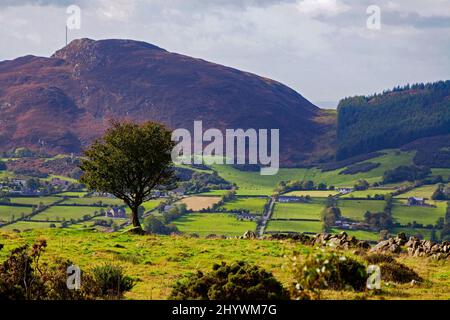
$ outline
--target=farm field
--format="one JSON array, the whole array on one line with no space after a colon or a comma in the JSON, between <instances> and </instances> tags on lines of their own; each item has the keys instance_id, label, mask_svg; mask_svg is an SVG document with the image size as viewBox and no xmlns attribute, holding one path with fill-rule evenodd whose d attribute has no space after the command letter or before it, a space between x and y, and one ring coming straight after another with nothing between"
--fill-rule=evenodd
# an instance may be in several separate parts
<instances>
[{"instance_id":1,"label":"farm field","mask_svg":"<svg viewBox=\"0 0 450 320\"><path fill-rule=\"evenodd\" d=\"M367 189L369 190L358 191L354 191L348 194L341 196L341 198L366 198L369 196L373 198L376 195L384 195L389 194L395 191L394 189Z\"/></svg>"},{"instance_id":2,"label":"farm field","mask_svg":"<svg viewBox=\"0 0 450 320\"><path fill-rule=\"evenodd\" d=\"M50 196L46 197L11 197L11 203L19 204L36 205L36 206L40 204L41 203L45 205L49 205L61 199L60 197Z\"/></svg>"},{"instance_id":3,"label":"farm field","mask_svg":"<svg viewBox=\"0 0 450 320\"><path fill-rule=\"evenodd\" d=\"M252 197L250 198L238 198L235 200L227 202L221 207L225 209L230 211L235 210L240 210L242 209L247 210L251 213L256 215L260 215L263 213L265 204L268 203L268 198L262 198Z\"/></svg>"},{"instance_id":4,"label":"farm field","mask_svg":"<svg viewBox=\"0 0 450 320\"><path fill-rule=\"evenodd\" d=\"M290 221L270 220L267 227L266 232L293 232L304 233L302 232L309 233L320 233L322 230L322 224L320 221L314 222L316 221Z\"/></svg>"},{"instance_id":5,"label":"farm field","mask_svg":"<svg viewBox=\"0 0 450 320\"><path fill-rule=\"evenodd\" d=\"M4 233L0 230L0 240L6 247L0 251L0 262L4 261L10 251L26 243L31 244L37 239L46 239L48 244L41 261L51 263L54 257L70 260L84 270L90 270L94 267L108 263L120 263L127 275L139 280L134 288L125 294L125 299L167 299L175 282L186 274L199 270L203 272L209 271L214 263L242 260L258 265L271 272L288 289L294 279L286 268L281 267L286 264L285 255L290 256L294 251L301 253L300 260L314 248L287 241L274 241L262 240L254 241L234 239L211 239L170 236L138 236L127 234L94 232L83 230L51 229L53 230L37 230L20 234ZM427 285L421 286L383 284L381 295L370 295L348 291L322 291L323 299L435 299L447 300L450 295L450 264L423 258L404 257L399 260L413 269L426 279ZM344 252L348 256L354 257L352 253Z\"/></svg>"},{"instance_id":6,"label":"farm field","mask_svg":"<svg viewBox=\"0 0 450 320\"><path fill-rule=\"evenodd\" d=\"M391 234L405 233L407 237L414 236L418 235L416 234L420 234L426 239L430 239L432 235L432 229L416 228L395 228L391 230ZM439 237L439 231L437 229L436 233L436 236Z\"/></svg>"},{"instance_id":7,"label":"farm field","mask_svg":"<svg viewBox=\"0 0 450 320\"><path fill-rule=\"evenodd\" d=\"M332 231L332 233L339 233L343 231L345 231L349 236L353 236L360 240L373 241L378 241L379 239L379 234L378 232L374 232L362 230L342 230L334 228L330 231Z\"/></svg>"},{"instance_id":8,"label":"farm field","mask_svg":"<svg viewBox=\"0 0 450 320\"><path fill-rule=\"evenodd\" d=\"M104 205L115 205L120 206L125 204L122 200L118 199L103 197L82 197L80 198L69 198L65 200L62 204L63 205L95 205L101 203Z\"/></svg>"},{"instance_id":9,"label":"farm field","mask_svg":"<svg viewBox=\"0 0 450 320\"><path fill-rule=\"evenodd\" d=\"M22 213L26 215L31 214L33 208L29 207L20 207L10 206L0 205L0 220L6 221L10 221L10 220L13 215L16 219L21 217Z\"/></svg>"},{"instance_id":10,"label":"farm field","mask_svg":"<svg viewBox=\"0 0 450 320\"><path fill-rule=\"evenodd\" d=\"M231 190L210 190L210 191L197 194L194 195L199 196L222 196L226 194L226 193L230 191Z\"/></svg>"},{"instance_id":11,"label":"farm field","mask_svg":"<svg viewBox=\"0 0 450 320\"><path fill-rule=\"evenodd\" d=\"M247 231L254 231L256 228L256 222L242 221L237 220L236 216L231 214L213 213L190 213L192 214L187 214L174 221L173 223L182 233L189 234L195 233L201 236L206 236L212 234L230 236L242 236Z\"/></svg>"},{"instance_id":12,"label":"farm field","mask_svg":"<svg viewBox=\"0 0 450 320\"><path fill-rule=\"evenodd\" d=\"M145 209L145 211L149 211L154 209L164 200L160 199L153 199L155 200L150 200L143 203L142 205Z\"/></svg>"},{"instance_id":13,"label":"farm field","mask_svg":"<svg viewBox=\"0 0 450 320\"><path fill-rule=\"evenodd\" d=\"M56 194L58 196L63 197L61 196L72 197L83 197L88 193L84 191L71 191L69 192L64 192Z\"/></svg>"},{"instance_id":14,"label":"farm field","mask_svg":"<svg viewBox=\"0 0 450 320\"><path fill-rule=\"evenodd\" d=\"M341 213L344 217L359 221L364 221L364 214L368 211L373 212L371 213L383 211L384 206L385 202L381 200L339 200L338 205L341 211Z\"/></svg>"},{"instance_id":15,"label":"farm field","mask_svg":"<svg viewBox=\"0 0 450 320\"><path fill-rule=\"evenodd\" d=\"M365 179L370 183L376 182L381 180L385 170L392 169L401 165L408 165L412 162L415 152L403 152L395 150L383 150L387 154L369 160L372 162L380 163L380 166L368 172L351 175L338 174L346 168L323 172L317 168L281 168L276 176L262 176L257 172L240 171L230 166L224 165L212 165L213 169L217 171L220 176L229 181L236 184L238 188L236 191L238 195L271 195L279 181L291 180L311 180L317 183L323 182L330 186L333 185L339 187L351 187L360 179Z\"/></svg>"},{"instance_id":16,"label":"farm field","mask_svg":"<svg viewBox=\"0 0 450 320\"><path fill-rule=\"evenodd\" d=\"M338 192L333 190L313 190L309 191L292 191L282 195L285 196L297 196L299 197L304 196L308 196L314 198L326 198L330 195L332 195L333 196L338 194Z\"/></svg>"},{"instance_id":17,"label":"farm field","mask_svg":"<svg viewBox=\"0 0 450 320\"><path fill-rule=\"evenodd\" d=\"M56 207L51 207L33 217L31 221L35 220L44 221L48 219L50 221L63 221L63 219L67 220L75 219L79 219L86 215L94 215L94 213L100 211L101 208L96 207L92 207L60 206L54 206Z\"/></svg>"},{"instance_id":18,"label":"farm field","mask_svg":"<svg viewBox=\"0 0 450 320\"><path fill-rule=\"evenodd\" d=\"M433 194L436 190L438 186L438 184L434 185L426 185L416 188L413 189L403 194L401 194L395 197L396 198L401 198L406 199L410 197L414 197L431 199L431 198Z\"/></svg>"},{"instance_id":19,"label":"farm field","mask_svg":"<svg viewBox=\"0 0 450 320\"><path fill-rule=\"evenodd\" d=\"M188 209L191 210L196 211L204 209L211 208L214 204L218 203L221 199L220 197L210 197L195 196L191 197L184 198L179 202L186 204Z\"/></svg>"},{"instance_id":20,"label":"farm field","mask_svg":"<svg viewBox=\"0 0 450 320\"><path fill-rule=\"evenodd\" d=\"M42 229L49 229L52 222L43 222L23 221L19 221L14 223L0 228L0 232L3 231L9 231L18 230L22 232L27 230ZM53 223L56 227L60 227L60 223Z\"/></svg>"},{"instance_id":21,"label":"farm field","mask_svg":"<svg viewBox=\"0 0 450 320\"><path fill-rule=\"evenodd\" d=\"M437 176L441 175L444 179L449 180L450 178L450 169L446 168L433 168L432 171L432 175Z\"/></svg>"},{"instance_id":22,"label":"farm field","mask_svg":"<svg viewBox=\"0 0 450 320\"><path fill-rule=\"evenodd\" d=\"M325 207L325 202L314 199L309 203L276 203L274 209L274 213L271 219L314 219L321 220L321 214Z\"/></svg>"},{"instance_id":23,"label":"farm field","mask_svg":"<svg viewBox=\"0 0 450 320\"><path fill-rule=\"evenodd\" d=\"M395 203L392 211L392 215L395 221L405 225L414 221L420 224L426 225L430 224L434 225L440 217L444 217L446 208L446 202L433 201L428 203L435 205L437 207L415 206L410 206L402 205L398 202Z\"/></svg>"}]
</instances>

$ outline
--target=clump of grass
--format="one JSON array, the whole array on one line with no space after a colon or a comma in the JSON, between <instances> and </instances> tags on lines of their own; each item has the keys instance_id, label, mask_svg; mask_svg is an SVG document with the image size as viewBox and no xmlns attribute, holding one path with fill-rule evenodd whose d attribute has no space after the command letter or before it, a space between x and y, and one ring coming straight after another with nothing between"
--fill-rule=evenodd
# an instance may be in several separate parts
<instances>
[{"instance_id":1,"label":"clump of grass","mask_svg":"<svg viewBox=\"0 0 450 320\"><path fill-rule=\"evenodd\" d=\"M122 267L110 264L104 264L104 265L93 268L92 272L94 280L98 286L100 291L101 296L109 298L118 298L122 297L124 292L131 290L135 286L135 281L128 276L124 275Z\"/></svg>"}]
</instances>

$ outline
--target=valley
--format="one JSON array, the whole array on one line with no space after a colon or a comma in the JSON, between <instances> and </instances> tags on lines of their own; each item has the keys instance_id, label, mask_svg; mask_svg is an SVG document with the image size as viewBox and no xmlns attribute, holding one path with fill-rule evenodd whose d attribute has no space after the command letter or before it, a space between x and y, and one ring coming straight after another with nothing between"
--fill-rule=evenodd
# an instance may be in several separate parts
<instances>
[{"instance_id":1,"label":"valley","mask_svg":"<svg viewBox=\"0 0 450 320\"><path fill-rule=\"evenodd\" d=\"M235 195L232 199L222 200L230 190L213 189L199 192L176 190L172 193L158 196L142 205L143 216L166 214L174 204L184 203L189 211L171 222L182 234L188 235L232 237L240 236L247 231L256 231L271 197L275 197L275 204L265 229L265 234L284 233L299 233L314 234L323 231L323 213L330 198L335 199L335 206L339 208L342 216L327 230L333 233L346 232L363 240L374 241L381 239L380 231L385 230L392 235L403 232L407 235L439 240L441 226L438 219L444 219L447 209L446 200L432 200L434 193L441 183L449 182L450 169L433 169L427 180L440 178L439 183L401 181L397 183L382 184L384 172L400 166L412 164L415 153L410 151L405 152L397 149L390 149L369 160L380 165L368 171L351 174L341 174L352 165L325 171L319 167L303 168L281 168L276 176L262 176L256 171L243 171L232 165L214 165L200 169L183 165L184 170L209 174L215 173L233 185ZM2 171L4 177L9 177L8 181L42 180L42 186L32 195L12 193L6 197L8 186L3 186L4 199L0 201L0 230L20 232L38 229L63 228L76 230L83 229L95 229L107 232L119 232L128 226L127 221L130 211L120 199L86 191L71 178L34 178L7 171ZM392 225L374 227L367 224L366 212L383 212L386 204L384 198L392 193ZM302 181L311 181L315 186L307 190L281 191L277 189L279 184L289 180ZM424 198L427 205L407 205L410 198ZM114 208L124 208L124 215L115 218L107 213ZM363 190L354 190L355 185L362 179L371 185ZM44 191L46 179L56 184L50 192ZM7 164L20 159L2 159ZM40 195L35 193L48 192Z\"/></svg>"}]
</instances>

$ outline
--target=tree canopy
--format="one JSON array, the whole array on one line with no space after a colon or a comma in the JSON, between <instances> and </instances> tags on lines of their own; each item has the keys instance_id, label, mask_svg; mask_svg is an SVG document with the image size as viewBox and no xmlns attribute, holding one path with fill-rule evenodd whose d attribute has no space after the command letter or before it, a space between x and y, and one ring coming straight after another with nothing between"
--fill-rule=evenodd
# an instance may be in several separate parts
<instances>
[{"instance_id":1,"label":"tree canopy","mask_svg":"<svg viewBox=\"0 0 450 320\"><path fill-rule=\"evenodd\" d=\"M82 162L80 167L84 173L80 179L88 188L96 191L109 193L124 201L130 208L132 212L132 225L141 230L138 214L138 208L145 201L151 199L153 190L173 187L174 173L171 152L175 144L171 139L171 131L164 126L154 122L147 122L142 124L113 122L111 127L101 139L95 141L84 153L86 158Z\"/></svg>"}]
</instances>

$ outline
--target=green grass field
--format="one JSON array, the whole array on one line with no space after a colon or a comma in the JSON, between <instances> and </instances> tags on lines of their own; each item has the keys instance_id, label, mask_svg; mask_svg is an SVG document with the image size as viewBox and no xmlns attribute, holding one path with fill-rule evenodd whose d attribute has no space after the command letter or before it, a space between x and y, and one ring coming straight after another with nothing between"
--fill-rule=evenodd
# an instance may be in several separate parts
<instances>
[{"instance_id":1,"label":"green grass field","mask_svg":"<svg viewBox=\"0 0 450 320\"><path fill-rule=\"evenodd\" d=\"M400 233L405 233L407 237L414 236L418 234L422 235L425 239L430 239L431 237L432 231L431 229L417 228L393 228L390 233L394 235ZM440 237L439 236L440 232L436 230L436 236Z\"/></svg>"},{"instance_id":2,"label":"green grass field","mask_svg":"<svg viewBox=\"0 0 450 320\"><path fill-rule=\"evenodd\" d=\"M321 220L321 214L325 207L325 203L317 199L313 199L310 203L276 203L274 209L274 213L271 219L314 219Z\"/></svg>"},{"instance_id":3,"label":"green grass field","mask_svg":"<svg viewBox=\"0 0 450 320\"><path fill-rule=\"evenodd\" d=\"M231 190L210 190L210 191L197 194L194 195L198 196L222 196Z\"/></svg>"},{"instance_id":4,"label":"green grass field","mask_svg":"<svg viewBox=\"0 0 450 320\"><path fill-rule=\"evenodd\" d=\"M185 215L173 222L181 232L188 234L196 233L201 236L205 236L211 234L231 236L241 236L247 231L254 231L256 228L256 223L247 221L238 221L236 217L230 214L208 213L193 213Z\"/></svg>"},{"instance_id":5,"label":"green grass field","mask_svg":"<svg viewBox=\"0 0 450 320\"><path fill-rule=\"evenodd\" d=\"M60 197L50 196L46 197L14 197L10 198L12 203L19 204L38 205L41 203L45 205L49 205L61 199Z\"/></svg>"},{"instance_id":6,"label":"green grass field","mask_svg":"<svg viewBox=\"0 0 450 320\"><path fill-rule=\"evenodd\" d=\"M298 232L300 233L305 232L316 233L320 233L322 228L322 223L313 221L283 221L271 220L268 224L266 231L269 232Z\"/></svg>"},{"instance_id":7,"label":"green grass field","mask_svg":"<svg viewBox=\"0 0 450 320\"><path fill-rule=\"evenodd\" d=\"M0 205L0 220L5 221L10 221L14 215L14 219L17 219L21 217L22 213L26 215L31 214L33 208L29 207L20 207L10 206Z\"/></svg>"},{"instance_id":8,"label":"green grass field","mask_svg":"<svg viewBox=\"0 0 450 320\"><path fill-rule=\"evenodd\" d=\"M349 236L353 236L357 238L359 240L374 241L378 241L379 239L379 234L378 232L374 232L362 230L342 230L334 228L330 231L332 231L332 233L339 233L343 231L345 231Z\"/></svg>"},{"instance_id":9,"label":"green grass field","mask_svg":"<svg viewBox=\"0 0 450 320\"><path fill-rule=\"evenodd\" d=\"M238 198L235 200L225 203L222 207L226 209L227 210L241 210L239 209L249 210L249 212L253 214L260 215L263 213L264 209L264 205L268 202L268 198L256 198L251 197L253 198Z\"/></svg>"},{"instance_id":10,"label":"green grass field","mask_svg":"<svg viewBox=\"0 0 450 320\"><path fill-rule=\"evenodd\" d=\"M385 202L381 200L339 200L338 205L341 211L341 213L344 217L359 221L364 221L364 214L368 211L372 212L372 213L384 211L383 210Z\"/></svg>"},{"instance_id":11,"label":"green grass field","mask_svg":"<svg viewBox=\"0 0 450 320\"><path fill-rule=\"evenodd\" d=\"M120 206L125 204L124 203L123 201L119 199L108 198L104 197L85 197L81 198L69 198L65 200L62 204L65 205L73 205L71 204L80 205L94 205L100 203L104 205L116 205Z\"/></svg>"},{"instance_id":12,"label":"green grass field","mask_svg":"<svg viewBox=\"0 0 450 320\"><path fill-rule=\"evenodd\" d=\"M403 205L397 201L394 206L392 211L392 215L395 221L405 225L409 222L417 221L415 222L426 225L430 224L434 225L439 218L445 216L446 202L429 201L430 204L434 204L436 207L409 206Z\"/></svg>"},{"instance_id":13,"label":"green grass field","mask_svg":"<svg viewBox=\"0 0 450 320\"><path fill-rule=\"evenodd\" d=\"M48 219L50 221L63 221L64 218L67 221L73 219L79 219L86 215L94 215L94 212L102 210L101 208L95 207L86 207L64 206L54 206L56 207L51 207L33 217L32 220L44 221Z\"/></svg>"},{"instance_id":14,"label":"green grass field","mask_svg":"<svg viewBox=\"0 0 450 320\"><path fill-rule=\"evenodd\" d=\"M149 211L154 209L164 200L160 199L153 199L155 200L150 200L143 203L142 205L145 209L145 211Z\"/></svg>"},{"instance_id":15,"label":"green grass field","mask_svg":"<svg viewBox=\"0 0 450 320\"><path fill-rule=\"evenodd\" d=\"M50 228L50 226L51 222L42 222L24 221L21 221L14 223L1 228L0 227L0 231L7 231L18 230L22 232L28 230L41 229L45 229ZM60 227L61 223L53 223L56 227Z\"/></svg>"},{"instance_id":16,"label":"green grass field","mask_svg":"<svg viewBox=\"0 0 450 320\"><path fill-rule=\"evenodd\" d=\"M390 189L367 189L369 190L359 191L355 191L345 195L341 196L341 198L366 198L369 196L373 198L376 195L382 195L389 194L395 191L396 190Z\"/></svg>"},{"instance_id":17,"label":"green grass field","mask_svg":"<svg viewBox=\"0 0 450 320\"><path fill-rule=\"evenodd\" d=\"M52 264L56 257L71 261L83 270L90 270L94 267L106 264L119 264L127 275L138 281L133 289L125 294L125 299L167 299L175 282L184 276L198 270L205 272L211 270L213 264L223 262L246 261L252 264L256 264L270 272L287 288L293 284L293 276L285 266L287 261L286 256L291 256L295 252L299 253L299 263L303 262L306 256L313 248L289 241L190 238L178 236L140 236L122 233L105 233L71 229L54 229L52 230L38 230L20 233L4 233L0 229L0 238L5 247L0 252L0 263L4 261L12 250L24 244L32 244L38 239L46 239L48 245L41 259L42 263ZM446 261L402 256L398 260L413 269L426 280L424 285L412 286L408 283L403 285L383 283L381 292L377 295L347 291L325 290L321 292L322 299L347 299L351 300L362 299L426 299L440 299L447 300L450 295L450 265ZM361 259L350 252L342 252L347 256Z\"/></svg>"},{"instance_id":18,"label":"green grass field","mask_svg":"<svg viewBox=\"0 0 450 320\"><path fill-rule=\"evenodd\" d=\"M57 196L61 196L74 197L83 197L88 193L84 191L73 191L71 192L64 192L57 194Z\"/></svg>"},{"instance_id":19,"label":"green grass field","mask_svg":"<svg viewBox=\"0 0 450 320\"><path fill-rule=\"evenodd\" d=\"M444 179L449 180L450 178L450 169L442 168L436 168L432 169L432 174L435 176L439 176L439 175L443 177Z\"/></svg>"},{"instance_id":20,"label":"green grass field","mask_svg":"<svg viewBox=\"0 0 450 320\"><path fill-rule=\"evenodd\" d=\"M437 184L435 185L426 185L416 188L413 189L403 194L401 194L395 197L396 198L401 198L405 199L410 197L414 197L425 198L431 199L431 198L433 194L436 190L438 186Z\"/></svg>"},{"instance_id":21,"label":"green grass field","mask_svg":"<svg viewBox=\"0 0 450 320\"><path fill-rule=\"evenodd\" d=\"M296 180L311 180L317 183L323 182L328 185L352 187L359 179L365 179L371 183L381 181L385 170L395 168L401 165L410 165L416 152L402 152L395 150L383 150L388 154L369 160L372 162L380 163L380 166L368 172L351 175L341 175L338 173L346 168L343 168L332 171L324 172L317 168L281 168L277 175L269 176L262 176L257 172L250 172L240 171L228 165L212 165L213 169L217 171L223 178L237 185L239 189L237 191L237 195L271 195L276 186L279 181Z\"/></svg>"}]
</instances>

